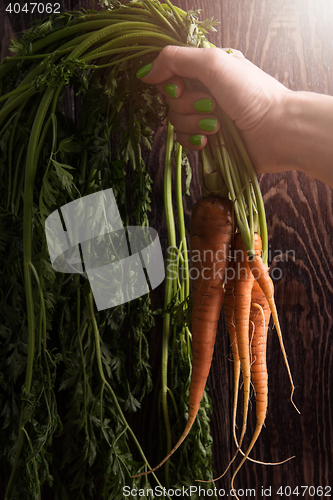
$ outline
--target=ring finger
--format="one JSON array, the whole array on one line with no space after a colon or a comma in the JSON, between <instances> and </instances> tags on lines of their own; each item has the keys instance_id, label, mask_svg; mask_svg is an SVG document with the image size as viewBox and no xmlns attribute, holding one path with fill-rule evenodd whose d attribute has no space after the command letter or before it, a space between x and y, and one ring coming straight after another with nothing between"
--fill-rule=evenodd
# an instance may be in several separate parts
<instances>
[{"instance_id":1,"label":"ring finger","mask_svg":"<svg viewBox=\"0 0 333 500\"><path fill-rule=\"evenodd\" d=\"M195 135L199 134L210 135L216 133L219 129L220 125L218 119L214 115L206 114L204 116L196 114L192 114L184 115L177 113L171 109L169 114L169 118L171 123L175 128L178 133L195 134Z\"/></svg>"}]
</instances>

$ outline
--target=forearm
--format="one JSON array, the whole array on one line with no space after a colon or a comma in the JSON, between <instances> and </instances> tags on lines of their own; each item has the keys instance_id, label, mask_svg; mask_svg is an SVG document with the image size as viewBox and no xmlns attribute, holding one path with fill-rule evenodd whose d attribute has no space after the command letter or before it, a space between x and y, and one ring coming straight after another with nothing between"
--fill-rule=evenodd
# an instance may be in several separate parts
<instances>
[{"instance_id":1,"label":"forearm","mask_svg":"<svg viewBox=\"0 0 333 500\"><path fill-rule=\"evenodd\" d=\"M289 92L284 112L283 129L281 133L281 153L283 150L283 156L280 161L285 164L285 170L296 169L304 172L310 176L315 177L333 188L333 97L309 92Z\"/></svg>"}]
</instances>

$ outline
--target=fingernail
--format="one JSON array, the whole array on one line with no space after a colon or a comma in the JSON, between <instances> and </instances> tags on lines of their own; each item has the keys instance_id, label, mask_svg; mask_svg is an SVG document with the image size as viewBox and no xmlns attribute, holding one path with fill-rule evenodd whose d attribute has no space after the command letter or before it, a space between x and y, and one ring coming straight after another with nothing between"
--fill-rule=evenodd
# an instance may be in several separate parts
<instances>
[{"instance_id":1,"label":"fingernail","mask_svg":"<svg viewBox=\"0 0 333 500\"><path fill-rule=\"evenodd\" d=\"M205 98L206 99L201 99L196 101L194 105L196 111L201 112L211 112L213 109L213 103L211 99Z\"/></svg>"},{"instance_id":2,"label":"fingernail","mask_svg":"<svg viewBox=\"0 0 333 500\"><path fill-rule=\"evenodd\" d=\"M139 79L143 78L148 75L152 67L152 63L150 63L146 65L138 70L136 74L136 77Z\"/></svg>"},{"instance_id":3,"label":"fingernail","mask_svg":"<svg viewBox=\"0 0 333 500\"><path fill-rule=\"evenodd\" d=\"M199 126L201 130L208 131L215 131L217 126L217 119L209 118L204 118L199 121Z\"/></svg>"},{"instance_id":4,"label":"fingernail","mask_svg":"<svg viewBox=\"0 0 333 500\"><path fill-rule=\"evenodd\" d=\"M176 98L177 98L177 90L178 86L172 83L167 83L164 88L165 88L165 90L171 97Z\"/></svg>"},{"instance_id":5,"label":"fingernail","mask_svg":"<svg viewBox=\"0 0 333 500\"><path fill-rule=\"evenodd\" d=\"M194 135L190 137L190 143L195 146L201 146L204 136L202 135Z\"/></svg>"}]
</instances>

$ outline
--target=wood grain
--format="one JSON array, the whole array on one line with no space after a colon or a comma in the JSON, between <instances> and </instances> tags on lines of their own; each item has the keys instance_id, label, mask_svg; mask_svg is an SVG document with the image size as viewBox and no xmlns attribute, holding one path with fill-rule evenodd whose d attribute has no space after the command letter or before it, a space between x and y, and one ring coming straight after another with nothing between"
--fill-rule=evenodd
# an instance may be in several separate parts
<instances>
[{"instance_id":1,"label":"wood grain","mask_svg":"<svg viewBox=\"0 0 333 500\"><path fill-rule=\"evenodd\" d=\"M276 494L278 487L315 486L333 486L333 387L332 380L333 356L333 257L332 253L333 225L332 190L323 184L300 173L290 172L281 174L259 176L266 207L271 255L271 268L274 276L276 300L287 353L296 386L295 401L302 414L297 414L290 402L290 386L274 328L270 332L268 342L269 404L266 426L251 455L258 460L273 462L295 455L293 460L278 466L264 466L247 462L240 472L234 485L238 488L255 488L258 497L262 488L272 488L272 499L285 498ZM202 8L202 17L215 17L221 22L218 31L209 38L217 46L238 48L254 63L292 90L303 90L333 94L333 49L332 40L333 2L326 0L175 0L174 4L186 10ZM213 364L209 380L209 389L214 405L211 426L214 442L214 468L218 475L224 470L234 450L230 417L232 409L232 365L224 321L221 317ZM154 180L152 225L158 230L164 249L167 245L162 195L165 131L162 126L156 133L153 150L147 154L148 168ZM1 56L6 55L8 41L12 34L26 27L27 20L5 15L4 6L7 2L0 0L2 37ZM135 424L146 445L149 455L157 416L151 413L151 400L149 406L143 407L142 419ZM185 201L186 219L188 226L192 206L200 194L197 155L191 153L190 158L194 175L190 198ZM158 377L160 347L156 339L152 346L152 364L154 376ZM231 475L230 471L217 484L217 488L229 488ZM71 3L66 2L66 11L78 6ZM249 424L248 435L254 428L253 418ZM161 296L155 295L154 300L159 304Z\"/></svg>"}]
</instances>

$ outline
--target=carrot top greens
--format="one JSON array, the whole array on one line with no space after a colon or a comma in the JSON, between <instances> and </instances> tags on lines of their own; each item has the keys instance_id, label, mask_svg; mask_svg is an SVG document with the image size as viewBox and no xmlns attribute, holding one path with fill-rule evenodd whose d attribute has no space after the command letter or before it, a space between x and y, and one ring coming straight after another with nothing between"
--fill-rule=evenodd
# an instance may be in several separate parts
<instances>
[{"instance_id":1,"label":"carrot top greens","mask_svg":"<svg viewBox=\"0 0 333 500\"><path fill-rule=\"evenodd\" d=\"M1 287L0 312L0 367L2 423L0 444L3 468L6 472L5 498L42 498L45 488L52 488L53 498L123 498L123 485L150 488L150 480L130 477L150 466L125 413L137 412L153 386L149 357L149 334L162 311L153 311L149 294L120 306L96 313L88 281L82 276L56 273L50 263L44 229L45 219L56 209L81 196L112 187L124 225L149 225L152 181L146 170L143 152L151 147L155 130L166 118L166 109L157 92L135 78L137 70L153 60L166 44L210 47L205 34L214 28L214 20L199 21L197 11L185 12L173 6L169 0L162 4L157 0L134 0L125 4L114 0L106 2L108 9L55 14L34 24L12 41L12 55L0 63L0 181L1 201L0 224ZM174 147L172 131L169 127L164 203L169 207L168 226L170 245L175 247L174 266L181 277L168 285L164 306L162 356L161 419L153 455L163 457L182 428L187 410L191 356L191 336L187 323L178 319L186 317L189 282L182 200L182 180L186 157L178 144ZM215 146L212 140L202 157L202 192L226 190L234 203L236 216L249 253L253 252L253 233L257 225L265 242L265 220L260 192L252 167L233 125L226 117L221 117L223 124ZM209 430L210 401L205 393L196 423L196 431L188 440L177 466L171 461L165 475L154 476L153 483L184 484L184 476L190 486L194 477L211 478L211 441ZM176 164L176 196L172 198L171 170L173 160ZM176 235L172 213L173 198L177 203L179 231ZM237 158L232 157L235 143L238 151Z\"/></svg>"}]
</instances>

